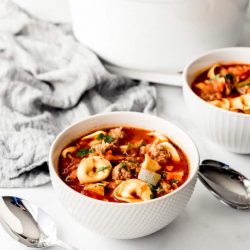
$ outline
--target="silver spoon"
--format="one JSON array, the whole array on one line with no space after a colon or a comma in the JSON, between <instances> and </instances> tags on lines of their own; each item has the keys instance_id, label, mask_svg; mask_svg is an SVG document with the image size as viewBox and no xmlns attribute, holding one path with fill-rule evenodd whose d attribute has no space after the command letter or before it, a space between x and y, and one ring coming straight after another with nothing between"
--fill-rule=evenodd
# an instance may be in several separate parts
<instances>
[{"instance_id":1,"label":"silver spoon","mask_svg":"<svg viewBox=\"0 0 250 250\"><path fill-rule=\"evenodd\" d=\"M198 174L200 180L207 188L211 193L223 203L237 209L250 209L250 180L240 173L229 167L228 165L218 161L212 160L204 160L200 166Z\"/></svg>"},{"instance_id":2,"label":"silver spoon","mask_svg":"<svg viewBox=\"0 0 250 250\"><path fill-rule=\"evenodd\" d=\"M28 247L37 248L45 248L53 246L59 246L65 249L70 250L77 250L77 249L63 242L57 238L57 232L55 224L49 216L41 209L26 200L17 197L9 196L0 197L0 221L3 226L12 238L20 242Z\"/></svg>"}]
</instances>

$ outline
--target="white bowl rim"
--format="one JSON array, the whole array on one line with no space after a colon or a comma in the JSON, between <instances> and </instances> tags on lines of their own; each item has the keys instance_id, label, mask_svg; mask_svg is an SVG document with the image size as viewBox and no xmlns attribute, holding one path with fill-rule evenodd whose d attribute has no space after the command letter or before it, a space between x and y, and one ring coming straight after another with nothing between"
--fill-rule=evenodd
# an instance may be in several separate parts
<instances>
[{"instance_id":1,"label":"white bowl rim","mask_svg":"<svg viewBox=\"0 0 250 250\"><path fill-rule=\"evenodd\" d=\"M211 50L205 53L203 53L199 55L190 61L183 71L183 77L184 79L183 84L186 85L187 89L192 95L195 99L200 101L203 105L207 105L207 107L209 107L219 112L226 112L224 113L229 114L233 115L247 118L248 116L250 119L250 114L236 112L228 110L223 109L208 103L197 95L194 92L189 84L187 80L187 75L190 68L196 61L201 60L210 55L215 54L221 52L233 51L237 51L250 50L250 47L225 47L227 48L223 48ZM250 63L246 63L249 64L250 66Z\"/></svg>"},{"instance_id":2,"label":"white bowl rim","mask_svg":"<svg viewBox=\"0 0 250 250\"><path fill-rule=\"evenodd\" d=\"M177 126L170 122L162 118L152 115L144 113L127 111L116 111L114 112L107 112L86 117L79 120L70 125L57 135L52 144L50 148L49 155L49 170L54 172L54 176L55 175L57 180L63 184L67 189L71 190L72 194L79 196L80 199L85 199L89 200L89 199L93 202L101 203L101 204L109 206L115 206L113 205L120 206L142 206L147 204L156 202L167 198L179 192L189 184L193 179L196 175L198 171L200 159L199 154L199 152L196 145L187 133L183 131ZM197 163L192 174L188 176L188 178L182 185L172 192L168 194L162 196L151 200L141 202L129 203L110 202L104 201L89 197L80 193L76 191L70 187L65 183L63 181L55 170L55 168L52 162L52 156L54 149L55 145L58 140L65 132L69 130L73 127L87 120L98 117L104 117L107 115L121 115L126 114L129 113L137 115L146 116L159 119L167 123L173 127L179 132L180 132L186 136L187 138L191 143L192 144L196 154L196 159Z\"/></svg>"}]
</instances>

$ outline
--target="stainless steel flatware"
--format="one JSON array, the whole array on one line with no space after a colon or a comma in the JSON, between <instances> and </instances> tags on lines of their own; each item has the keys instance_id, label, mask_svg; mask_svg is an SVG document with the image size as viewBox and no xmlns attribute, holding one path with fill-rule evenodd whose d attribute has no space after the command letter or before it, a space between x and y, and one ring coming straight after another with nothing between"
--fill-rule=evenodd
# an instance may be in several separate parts
<instances>
[{"instance_id":1,"label":"stainless steel flatware","mask_svg":"<svg viewBox=\"0 0 250 250\"><path fill-rule=\"evenodd\" d=\"M200 180L207 188L211 193L223 203L237 209L250 209L250 180L242 174L231 168L227 164L214 160L204 160L200 166L198 174Z\"/></svg>"},{"instance_id":2,"label":"stainless steel flatware","mask_svg":"<svg viewBox=\"0 0 250 250\"><path fill-rule=\"evenodd\" d=\"M0 199L0 221L3 226L12 238L29 247L36 248L45 248L53 246L59 246L65 249L70 250L77 250L77 249L58 239L56 226L50 216L41 209L28 201L21 198L16 197L12 196L2 196Z\"/></svg>"}]
</instances>

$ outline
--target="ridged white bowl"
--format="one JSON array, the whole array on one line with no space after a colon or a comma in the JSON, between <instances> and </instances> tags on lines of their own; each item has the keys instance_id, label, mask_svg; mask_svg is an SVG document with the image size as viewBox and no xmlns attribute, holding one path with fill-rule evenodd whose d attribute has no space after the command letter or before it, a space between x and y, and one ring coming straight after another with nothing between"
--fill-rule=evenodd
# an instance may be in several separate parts
<instances>
[{"instance_id":1,"label":"ridged white bowl","mask_svg":"<svg viewBox=\"0 0 250 250\"><path fill-rule=\"evenodd\" d=\"M250 114L243 114L225 110L214 106L204 101L193 92L190 86L199 73L216 63L243 63L250 64L250 48L237 47L235 48L226 48L212 51L201 56L192 61L186 68L184 72L184 77L183 90L185 102L195 122L201 126L201 130L214 142L222 146L229 151L237 153L248 154L250 153Z\"/></svg>"},{"instance_id":2,"label":"ridged white bowl","mask_svg":"<svg viewBox=\"0 0 250 250\"><path fill-rule=\"evenodd\" d=\"M50 150L49 163L51 178L54 189L62 204L69 212L75 220L88 229L107 237L119 239L130 239L145 236L155 232L166 226L183 210L191 196L196 182L197 173L199 162L198 152L195 145L187 135L179 129L165 120L153 116L140 113L128 112L113 112L89 117L82 120L65 129L55 140ZM140 203L120 203L106 202L90 198L75 191L69 187L59 178L57 169L58 167L58 159L62 149L72 141L87 133L96 129L115 126L121 126L130 126L161 131L163 133L167 135L178 145L179 145L186 154L190 163L190 173L186 182L179 188L173 192L165 196L153 200Z\"/></svg>"}]
</instances>

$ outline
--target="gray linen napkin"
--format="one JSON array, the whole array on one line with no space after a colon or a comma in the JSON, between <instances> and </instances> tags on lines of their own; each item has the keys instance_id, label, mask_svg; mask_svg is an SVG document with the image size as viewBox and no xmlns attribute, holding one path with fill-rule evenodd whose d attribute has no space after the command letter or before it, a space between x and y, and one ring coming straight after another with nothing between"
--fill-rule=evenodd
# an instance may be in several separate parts
<instances>
[{"instance_id":1,"label":"gray linen napkin","mask_svg":"<svg viewBox=\"0 0 250 250\"><path fill-rule=\"evenodd\" d=\"M49 176L47 166L48 152L51 144L56 135L61 130L71 123L82 118L96 113L108 111L129 110L144 112L154 112L156 104L156 93L154 88L146 83L138 82L113 75L107 72L95 54L74 39L70 25L48 23L34 18L11 2L4 0L0 0L0 187L29 187L43 184L49 182Z\"/></svg>"}]
</instances>

